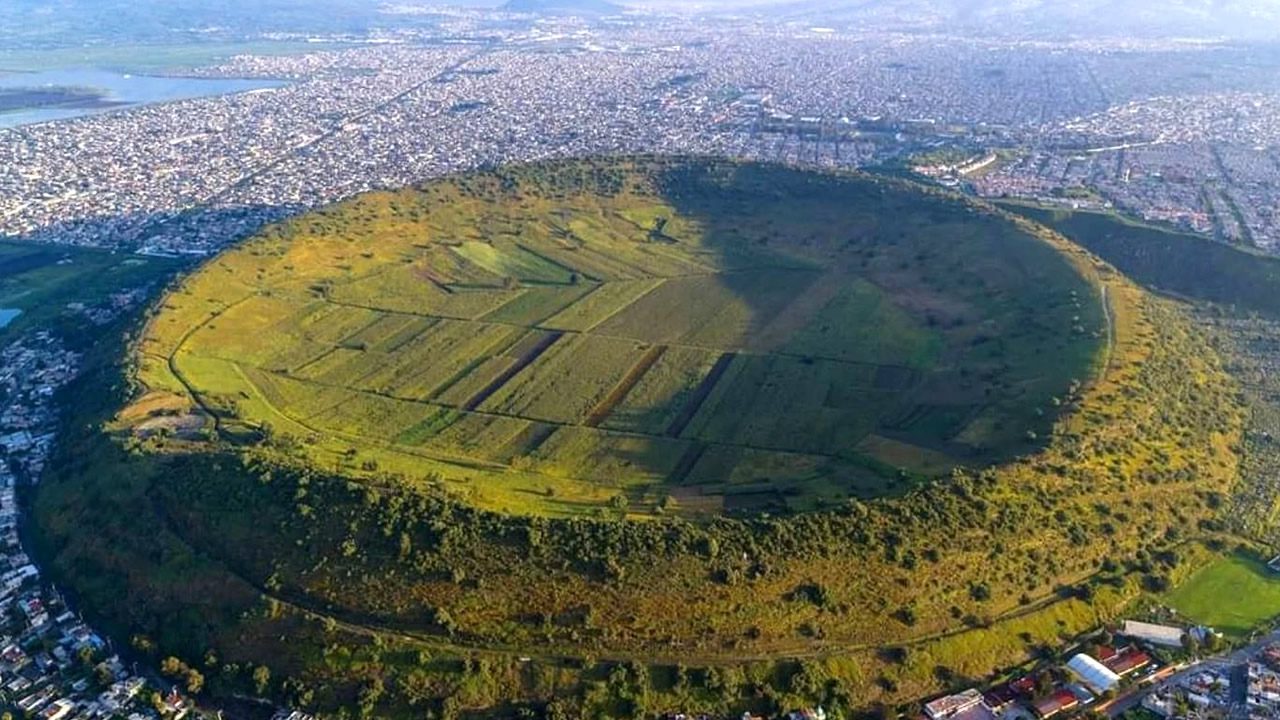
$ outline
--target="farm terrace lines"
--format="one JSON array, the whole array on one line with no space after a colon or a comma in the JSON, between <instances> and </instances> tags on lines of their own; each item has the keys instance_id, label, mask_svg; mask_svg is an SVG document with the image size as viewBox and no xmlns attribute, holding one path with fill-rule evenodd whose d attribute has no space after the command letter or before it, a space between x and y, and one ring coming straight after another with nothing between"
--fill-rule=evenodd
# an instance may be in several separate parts
<instances>
[{"instance_id":1,"label":"farm terrace lines","mask_svg":"<svg viewBox=\"0 0 1280 720\"><path fill-rule=\"evenodd\" d=\"M705 159L641 158L554 162L455 176L409 190L369 194L277 225L243 246L211 261L168 296L141 341L143 382L155 392L191 398L191 413L214 415L224 439L275 446L295 459L369 478L384 472L443 481L475 504L502 511L546 514L800 511L901 492L957 466L983 465L1038 448L1064 398L1089 377L1105 336L1099 291L1049 245L996 214L895 181Z\"/></svg>"}]
</instances>

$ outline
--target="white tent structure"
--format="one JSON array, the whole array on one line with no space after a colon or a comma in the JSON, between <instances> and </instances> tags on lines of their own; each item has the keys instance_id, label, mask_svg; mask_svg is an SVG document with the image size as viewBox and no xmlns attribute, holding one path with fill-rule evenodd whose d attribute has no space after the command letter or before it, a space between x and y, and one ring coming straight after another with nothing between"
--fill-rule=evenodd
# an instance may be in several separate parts
<instances>
[{"instance_id":1,"label":"white tent structure","mask_svg":"<svg viewBox=\"0 0 1280 720\"><path fill-rule=\"evenodd\" d=\"M1180 628L1128 620L1124 624L1121 634L1132 638L1159 645L1170 647L1181 647L1183 632Z\"/></svg>"},{"instance_id":2,"label":"white tent structure","mask_svg":"<svg viewBox=\"0 0 1280 720\"><path fill-rule=\"evenodd\" d=\"M1077 676L1092 690L1096 693L1101 694L1116 687L1120 681L1120 676L1092 657L1083 653L1078 653L1067 664L1068 669Z\"/></svg>"}]
</instances>

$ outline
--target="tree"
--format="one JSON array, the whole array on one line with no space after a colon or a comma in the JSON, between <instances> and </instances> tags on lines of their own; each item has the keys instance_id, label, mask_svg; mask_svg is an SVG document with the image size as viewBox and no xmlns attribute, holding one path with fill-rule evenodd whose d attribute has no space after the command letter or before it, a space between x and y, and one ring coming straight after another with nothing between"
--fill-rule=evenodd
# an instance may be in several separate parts
<instances>
[{"instance_id":1,"label":"tree","mask_svg":"<svg viewBox=\"0 0 1280 720\"><path fill-rule=\"evenodd\" d=\"M271 675L269 668L263 664L254 669L252 676L256 695L265 695L270 685Z\"/></svg>"},{"instance_id":2,"label":"tree","mask_svg":"<svg viewBox=\"0 0 1280 720\"><path fill-rule=\"evenodd\" d=\"M368 680L358 693L358 704L361 717L368 717L372 715L377 704L383 696L385 691L385 687L381 676L375 675Z\"/></svg>"},{"instance_id":3,"label":"tree","mask_svg":"<svg viewBox=\"0 0 1280 720\"><path fill-rule=\"evenodd\" d=\"M456 720L460 715L460 703L456 697L450 696L441 701L440 716L441 720Z\"/></svg>"},{"instance_id":4,"label":"tree","mask_svg":"<svg viewBox=\"0 0 1280 720\"><path fill-rule=\"evenodd\" d=\"M193 694L199 694L203 688L205 679L202 673L194 669L188 669L186 676L186 688L189 693Z\"/></svg>"},{"instance_id":5,"label":"tree","mask_svg":"<svg viewBox=\"0 0 1280 720\"><path fill-rule=\"evenodd\" d=\"M989 600L991 597L991 591L988 585L984 583L981 583L970 586L970 594L973 599L980 602Z\"/></svg>"},{"instance_id":6,"label":"tree","mask_svg":"<svg viewBox=\"0 0 1280 720\"><path fill-rule=\"evenodd\" d=\"M1182 643L1185 650L1192 656L1198 656L1200 649L1200 642L1193 633L1188 632L1182 635Z\"/></svg>"},{"instance_id":7,"label":"tree","mask_svg":"<svg viewBox=\"0 0 1280 720\"><path fill-rule=\"evenodd\" d=\"M1213 632L1207 632L1204 642L1204 647L1207 652L1211 654L1216 654L1222 652L1225 648L1225 643L1222 636Z\"/></svg>"},{"instance_id":8,"label":"tree","mask_svg":"<svg viewBox=\"0 0 1280 720\"><path fill-rule=\"evenodd\" d=\"M455 634L457 627L455 621L445 608L437 608L435 612L435 621L447 634L451 635Z\"/></svg>"},{"instance_id":9,"label":"tree","mask_svg":"<svg viewBox=\"0 0 1280 720\"><path fill-rule=\"evenodd\" d=\"M427 672L420 670L413 670L400 677L398 685L400 693L411 707L416 707L429 701L435 695L430 676Z\"/></svg>"},{"instance_id":10,"label":"tree","mask_svg":"<svg viewBox=\"0 0 1280 720\"><path fill-rule=\"evenodd\" d=\"M143 654L152 654L155 650L155 646L153 642L149 637L142 635L134 635L131 639L131 644L135 650Z\"/></svg>"},{"instance_id":11,"label":"tree","mask_svg":"<svg viewBox=\"0 0 1280 720\"><path fill-rule=\"evenodd\" d=\"M176 677L184 673L186 669L185 663L173 656L168 656L161 662L160 669L161 673L168 677Z\"/></svg>"},{"instance_id":12,"label":"tree","mask_svg":"<svg viewBox=\"0 0 1280 720\"><path fill-rule=\"evenodd\" d=\"M546 720L571 720L576 717L575 709L565 700L555 700L547 705L545 713Z\"/></svg>"},{"instance_id":13,"label":"tree","mask_svg":"<svg viewBox=\"0 0 1280 720\"><path fill-rule=\"evenodd\" d=\"M93 665L96 653L92 645L86 644L81 647L77 652L77 656L81 663L87 667Z\"/></svg>"}]
</instances>

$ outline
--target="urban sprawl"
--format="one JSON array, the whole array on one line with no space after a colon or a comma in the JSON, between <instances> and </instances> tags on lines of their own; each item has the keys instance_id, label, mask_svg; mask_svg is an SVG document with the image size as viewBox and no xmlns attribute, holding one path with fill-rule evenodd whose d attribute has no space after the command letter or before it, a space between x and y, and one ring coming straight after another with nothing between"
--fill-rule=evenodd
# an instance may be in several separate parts
<instances>
[{"instance_id":1,"label":"urban sprawl","mask_svg":"<svg viewBox=\"0 0 1280 720\"><path fill-rule=\"evenodd\" d=\"M914 35L835 32L828 28L724 20L718 24L640 17L591 22L569 18L493 26L461 12L435 35L386 38L374 45L288 56L239 56L185 73L205 77L274 79L279 87L156 105L0 131L0 236L178 254L207 254L277 218L374 188L394 187L476 167L562 156L634 152L715 154L833 167L861 167L906 161L940 148L971 151L973 156L922 168L985 196L1011 196L1111 209L1272 251L1280 245L1280 76L1266 63L1243 61L1250 49L1215 43L1094 41L1054 44Z\"/></svg>"}]
</instances>

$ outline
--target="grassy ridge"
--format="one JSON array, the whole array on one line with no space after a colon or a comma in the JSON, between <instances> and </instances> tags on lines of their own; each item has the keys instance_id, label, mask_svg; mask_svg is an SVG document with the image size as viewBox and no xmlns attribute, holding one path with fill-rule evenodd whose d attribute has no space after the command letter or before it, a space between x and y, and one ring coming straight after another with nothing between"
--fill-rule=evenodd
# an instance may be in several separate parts
<instances>
[{"instance_id":1,"label":"grassy ridge","mask_svg":"<svg viewBox=\"0 0 1280 720\"><path fill-rule=\"evenodd\" d=\"M1137 281L1159 291L1258 312L1273 317L1280 316L1280 296L1275 292L1280 280L1280 259L1191 235L1125 220L1111 214L1005 203L1005 208L1052 227L1100 256Z\"/></svg>"}]
</instances>

